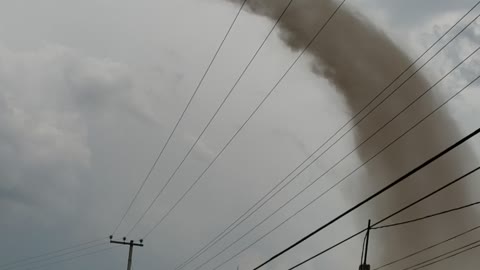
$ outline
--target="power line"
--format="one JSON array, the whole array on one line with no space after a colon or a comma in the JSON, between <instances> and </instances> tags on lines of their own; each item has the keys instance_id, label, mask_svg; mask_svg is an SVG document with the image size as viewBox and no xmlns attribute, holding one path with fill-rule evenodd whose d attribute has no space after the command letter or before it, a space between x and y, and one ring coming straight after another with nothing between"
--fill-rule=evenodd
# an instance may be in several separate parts
<instances>
[{"instance_id":1,"label":"power line","mask_svg":"<svg viewBox=\"0 0 480 270\"><path fill-rule=\"evenodd\" d=\"M127 209L123 215L120 221L116 226L112 235L114 235L117 231L136 200L140 192L143 188L164 152L174 134L183 118L206 77L210 70L218 55L237 20L247 1L248 0L244 0L237 12L227 31L217 49L207 67L196 87L188 102L176 123L174 127L162 148L156 159L149 170L139 188L135 194ZM162 188L162 191L167 186L169 182L166 182Z\"/></svg>"},{"instance_id":2,"label":"power line","mask_svg":"<svg viewBox=\"0 0 480 270\"><path fill-rule=\"evenodd\" d=\"M51 263L40 265L36 267L24 269L25 270L34 270L39 269L52 265L65 262L74 260L82 257L94 255L100 253L116 248L118 248L118 246L112 246L114 247L109 247L101 249L88 253L76 256L61 260L56 261Z\"/></svg>"},{"instance_id":3,"label":"power line","mask_svg":"<svg viewBox=\"0 0 480 270\"><path fill-rule=\"evenodd\" d=\"M261 50L264 46L278 24L294 0L290 0L265 38L237 79L236 81L222 101L220 105L210 119L194 143L174 171L170 176L167 181L167 183L173 179L202 137L218 114L230 96L236 88L236 87L246 73L246 72L254 61ZM179 203L190 191L194 187L201 177L199 177L193 182L189 188L174 205L169 210L160 220L144 237L145 238L160 224ZM141 221L149 211L163 192L164 188L163 187L146 210L135 224L129 231L127 235L131 233L134 229ZM227 144L225 148L230 144L241 129L245 126L246 122L237 132ZM212 165L214 161L212 161L208 168ZM264 100L270 95L269 93ZM220 153L224 152L222 150ZM217 157L220 155L219 153Z\"/></svg>"},{"instance_id":4,"label":"power line","mask_svg":"<svg viewBox=\"0 0 480 270\"><path fill-rule=\"evenodd\" d=\"M475 202L466 205L446 210L436 213L432 214L422 217L409 220L391 224L376 227L370 228L373 229L381 229L399 226L416 222L435 217L466 209L480 204L480 202Z\"/></svg>"},{"instance_id":5,"label":"power line","mask_svg":"<svg viewBox=\"0 0 480 270\"><path fill-rule=\"evenodd\" d=\"M218 266L214 268L214 270L218 269L218 268L231 260L273 232L310 205L332 189L334 188L340 183L350 176L357 170L375 158L378 154L382 152L393 144L406 134L412 130L430 116L437 111L456 96L476 81L480 78L479 76L473 80L466 86L449 99L442 104L435 110L429 114L412 127L402 134L396 139L386 146L376 154L362 164L334 185L318 196L310 202L305 206L297 211L292 215L275 227L266 233L249 245L232 256L227 260L222 263ZM358 233L345 240L346 241L350 239L363 232L363 231ZM251 232L255 227L247 233ZM246 234L240 237L243 238ZM254 269L257 270L260 266ZM226 250L224 249L222 252ZM238 241L239 239L235 240ZM218 256L219 254L215 255Z\"/></svg>"},{"instance_id":6,"label":"power line","mask_svg":"<svg viewBox=\"0 0 480 270\"><path fill-rule=\"evenodd\" d=\"M67 252L49 256L47 256L43 258L39 258L35 260L29 262L25 261L26 262L16 264L6 268L2 268L2 270L9 270L27 266L30 265L48 261L55 258L62 257L66 255L77 253L86 250L105 245L108 243L99 243L94 245L85 247L80 249L74 250Z\"/></svg>"},{"instance_id":7,"label":"power line","mask_svg":"<svg viewBox=\"0 0 480 270\"><path fill-rule=\"evenodd\" d=\"M456 235L436 243L427 247L414 252L395 260L388 263L386 263L380 266L373 269L374 270L378 270L383 268L397 263L406 259L422 253L426 251L436 247L453 240L465 235L480 228L480 226L475 226L475 227Z\"/></svg>"},{"instance_id":8,"label":"power line","mask_svg":"<svg viewBox=\"0 0 480 270\"><path fill-rule=\"evenodd\" d=\"M4 264L0 265L0 269L3 268L14 265L18 264L35 259L43 257L54 254L71 249L83 246L107 239L107 237L103 237L97 239L72 245L67 247L45 253L41 253L43 254L27 257L20 259Z\"/></svg>"},{"instance_id":9,"label":"power line","mask_svg":"<svg viewBox=\"0 0 480 270\"><path fill-rule=\"evenodd\" d=\"M303 208L300 211L304 209L309 205L328 192L346 179L350 176L360 168L375 158L378 154L382 152L397 141L406 134L412 130L426 119L437 111L459 94L480 78L480 75L479 75L462 89L454 95L448 99L437 108L419 121L396 139L386 146L379 152L370 158L361 165L354 170L331 187L317 197ZM255 270L276 258L308 238L312 235L328 226L345 215L345 213L318 229L312 234L310 234L305 238L303 238L298 242L281 252L276 255L263 264L258 267L253 270ZM463 60L453 69L444 76L436 83L429 88L431 89L434 87L451 73L480 49L479 47L471 53L468 57ZM414 102L409 105L392 119L385 124L382 128L386 126L390 122L397 117L403 112L410 106L420 98L428 92L424 92L421 96L414 100ZM346 212L347 214L360 206L365 203L373 197L370 197L353 208ZM365 140L362 144L364 143L379 131L378 129L374 134ZM386 188L393 184L397 184L402 178L389 185ZM473 134L475 135L480 129L477 129ZM350 152L347 156L351 154L354 152ZM298 211L294 215L300 212ZM371 196L376 196L375 194Z\"/></svg>"},{"instance_id":10,"label":"power line","mask_svg":"<svg viewBox=\"0 0 480 270\"><path fill-rule=\"evenodd\" d=\"M467 177L471 175L480 170L480 165L474 169L466 173L452 181L422 197L407 205L403 207L391 214L385 217L373 224L373 226L380 224L389 219L403 212L408 209L429 198L439 193L453 185L463 180ZM366 228L360 231L329 247L301 262L288 269L291 270L297 268L306 263L318 257L339 246L354 238L362 233L366 231ZM474 131L478 133L480 129L476 129L478 130Z\"/></svg>"},{"instance_id":11,"label":"power line","mask_svg":"<svg viewBox=\"0 0 480 270\"><path fill-rule=\"evenodd\" d=\"M426 267L440 262L453 257L478 247L480 247L480 244L476 245L474 244L480 243L480 240L477 240L468 244L450 251L446 252L442 254L427 260L421 262L409 267L403 269L401 270L406 270L415 269L413 270L421 269ZM440 259L439 258L443 257L446 255L450 254L453 253L455 254L453 254L444 258ZM462 249L466 249L462 251L455 253L457 251L462 250ZM466 250L467 247L471 247L467 249Z\"/></svg>"},{"instance_id":12,"label":"power line","mask_svg":"<svg viewBox=\"0 0 480 270\"><path fill-rule=\"evenodd\" d=\"M345 211L336 217L312 232L302 238L289 246L280 252L276 254L266 261L258 266L254 268L254 270L258 269L279 257L306 240L312 236L325 229L355 210L384 192L394 187L409 177L438 159L464 143L479 133L480 133L480 127L454 144L447 148L441 152L410 171L404 175L368 197L349 209Z\"/></svg>"},{"instance_id":13,"label":"power line","mask_svg":"<svg viewBox=\"0 0 480 270\"><path fill-rule=\"evenodd\" d=\"M262 100L253 111L246 120L239 128L224 146L221 150L192 184L187 190L174 205L155 225L146 235L147 236L157 228L163 221L176 207L185 197L205 174L223 153L252 118L256 114L260 108L270 96L283 79L289 72L298 61L308 48L313 42L313 39L298 56L294 62L290 66L273 88L268 92ZM338 10L344 3L347 0L343 0L337 9L332 13L335 14ZM321 29L322 31L334 15L332 15L326 22ZM283 15L286 11L286 8L276 23L277 25ZM314 38L314 39L319 35L321 31L320 30ZM289 1L289 6L290 5L293 0Z\"/></svg>"},{"instance_id":14,"label":"power line","mask_svg":"<svg viewBox=\"0 0 480 270\"><path fill-rule=\"evenodd\" d=\"M223 250L218 254L213 257L216 257L217 256L225 250L226 249ZM465 28L458 34L457 35L457 36L462 32L466 29ZM448 45L448 43L449 45L451 41L447 43L444 47ZM207 261L210 261L212 259L214 258L212 258ZM437 52L438 53L434 55L436 55L439 53ZM371 135L373 136L376 134ZM340 162L343 161L342 159ZM195 268L197 269L200 267ZM469 26L471 24L470 22ZM413 76L412 74L411 78ZM421 97L420 95L419 99ZM388 124L387 122L386 126ZM367 141L369 139L368 137ZM338 164L337 162L336 166ZM229 248L231 246L230 244ZM469 58L471 55L468 57ZM401 113L404 111L400 112ZM202 264L203 265L206 263ZM342 3L343 5L343 2ZM338 9L337 8L337 10L338 10ZM479 16L480 16L480 15L479 14ZM477 17L478 19L478 16ZM472 20L472 22L473 22L473 21ZM307 45L307 47L308 47L308 46ZM479 49L480 49L480 48L479 47ZM473 56L473 53L472 54ZM463 62L462 61L462 63L463 63ZM422 67L423 67L423 66L422 65ZM448 75L448 74L447 73L447 75ZM423 95L422 94L422 96L423 96ZM408 107L407 106L407 108L408 108ZM392 118L392 120L393 120L393 119ZM383 128L383 127L382 126L382 128ZM378 132L378 131L377 130L377 132ZM359 145L359 147L360 147L360 146ZM354 149L354 151L355 151L355 150ZM318 179L317 178L317 180L318 180ZM244 234L244 236L245 236L245 235ZM242 237L243 237L243 236L242 235ZM227 246L227 248L228 248L228 247Z\"/></svg>"},{"instance_id":15,"label":"power line","mask_svg":"<svg viewBox=\"0 0 480 270\"><path fill-rule=\"evenodd\" d=\"M293 197L283 204L259 223L258 223L251 229L238 238L236 240L214 256L207 261L209 261L218 256L234 244L239 241L248 234L278 212L284 207L300 195L309 188L316 182L358 149L370 139L404 112L417 101L423 97L424 95L435 87L455 70L476 53L480 48L480 46L447 73L439 80L414 100L406 107L397 114L392 119L388 121L376 131L367 138L349 153L337 162L325 172L304 188ZM436 109L434 110L382 149L373 156L364 162L351 172L337 182L331 187L318 196L285 220L262 236L253 243L226 261L228 261L235 257L277 229L306 208L322 197L352 175L359 169L372 160L386 149L392 145L405 135L408 133L434 113L480 78L480 75L458 92L447 100ZM204 262L200 267L206 264ZM197 266L196 270L200 268Z\"/></svg>"},{"instance_id":16,"label":"power line","mask_svg":"<svg viewBox=\"0 0 480 270\"><path fill-rule=\"evenodd\" d=\"M466 252L474 249L480 247L480 244L479 244L462 251L458 252L457 253L446 257L439 260L433 262L426 265L424 265L413 270L416 270L421 269L426 267L443 261L451 258L464 253Z\"/></svg>"},{"instance_id":17,"label":"power line","mask_svg":"<svg viewBox=\"0 0 480 270\"><path fill-rule=\"evenodd\" d=\"M312 161L283 186L274 193L275 189L283 183L296 171L300 168L333 138L344 128L354 120L358 116L377 98L391 86L400 78L436 45L456 26L480 4L480 0L441 36L423 53L402 72L388 85L348 121L329 138L323 143L309 156L285 177L273 187L265 194L253 205L228 226L188 259L176 267L175 270L182 269L191 262L200 256L217 243L257 211L271 199L288 185L302 173L306 169L322 156L326 151ZM476 19L475 17L469 25ZM251 212L250 211L255 208L257 208ZM267 200L263 201L266 197ZM379 103L383 103L384 100ZM375 108L369 112L369 113L375 109ZM273 195L267 198L271 194ZM455 36L452 40L456 38Z\"/></svg>"},{"instance_id":18,"label":"power line","mask_svg":"<svg viewBox=\"0 0 480 270\"><path fill-rule=\"evenodd\" d=\"M290 66L280 79L259 104L256 108L247 119L241 126L217 155L207 167L201 174L194 182L187 191L188 192L184 193L180 199L155 226L155 227L146 234L149 235L178 204L188 193L203 176L213 164L220 156L226 149L255 114L273 92L280 83L286 76L313 42L327 25L345 2L347 0L343 0L333 13L314 37L302 51L295 60Z\"/></svg>"},{"instance_id":19,"label":"power line","mask_svg":"<svg viewBox=\"0 0 480 270\"><path fill-rule=\"evenodd\" d=\"M328 189L315 198L306 205L300 209L296 211L293 215L291 215L286 219L278 225L264 234L259 238L251 244L234 255L220 265L220 266L224 264L240 254L264 238L273 232L305 209L327 193L333 189L345 180L352 175L360 168L364 166L389 147L421 123L430 116L437 111L452 99L464 90L474 82L480 78L480 74L476 79L472 81L460 91L446 101L435 110L422 119L409 129L402 134L389 144L383 148L373 156L367 160ZM278 211L276 211L269 216L260 223L262 223ZM256 226L247 233L251 232L254 228L258 226L258 223ZM293 198L287 202L288 204ZM243 237L247 234L245 234L240 237ZM235 240L238 241L239 239Z\"/></svg>"}]
</instances>

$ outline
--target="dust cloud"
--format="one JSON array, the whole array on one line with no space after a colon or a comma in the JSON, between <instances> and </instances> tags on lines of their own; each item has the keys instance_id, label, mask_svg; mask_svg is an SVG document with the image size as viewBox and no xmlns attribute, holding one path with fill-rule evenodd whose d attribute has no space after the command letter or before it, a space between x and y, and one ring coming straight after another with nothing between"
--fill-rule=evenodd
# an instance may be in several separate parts
<instances>
[{"instance_id":1,"label":"dust cloud","mask_svg":"<svg viewBox=\"0 0 480 270\"><path fill-rule=\"evenodd\" d=\"M327 79L342 96L353 115L395 79L413 61L389 37L360 14L344 6L339 11L317 39L307 51L313 59L312 68L313 72ZM448 145L462 136L455 123L446 111L439 111L432 119L420 127L413 138L380 156L364 194L368 194L382 186L389 181L376 179L379 174L384 179L391 180L442 150ZM282 40L294 51L302 50L337 7L339 2L327 0L295 0L279 24ZM369 136L417 96L432 85L423 73L414 77L392 97L389 101L355 129L355 140L357 145ZM415 231L409 230L391 231L388 241L391 245L383 241L381 245L390 246L385 254L385 258L395 258L390 254L402 254L442 238L435 230L444 231L440 228L432 228L431 223L426 222L414 227ZM419 106L413 106L403 121L393 122L391 126L373 140L374 144L360 149L357 156L362 160L367 160L384 145L391 141L410 126L414 119L418 119L438 106L438 98L434 95L427 95L421 101ZM457 177L466 171L462 160L472 153L458 152L437 163L434 168L421 173L421 178L416 181L419 190L431 191L443 183ZM420 196L411 190L411 186L399 187L382 198L381 202L372 207L371 214L379 218ZM437 209L454 207L467 202L466 190L460 188L448 190L450 199L426 203L409 212L409 217L422 216L433 211L432 205ZM251 12L276 20L288 2L287 0L249 0L248 4ZM448 221L440 225L449 227L454 231L458 232L467 227L462 220ZM361 219L358 224L365 224L367 220ZM243 2L239 0L228 0L235 3ZM451 228L457 226L457 231Z\"/></svg>"}]
</instances>

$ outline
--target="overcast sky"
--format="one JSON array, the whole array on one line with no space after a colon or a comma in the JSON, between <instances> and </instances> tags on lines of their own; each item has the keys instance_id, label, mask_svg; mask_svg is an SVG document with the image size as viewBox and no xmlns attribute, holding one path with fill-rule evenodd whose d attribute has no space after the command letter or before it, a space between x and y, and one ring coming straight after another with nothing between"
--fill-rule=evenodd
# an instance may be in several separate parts
<instances>
[{"instance_id":1,"label":"overcast sky","mask_svg":"<svg viewBox=\"0 0 480 270\"><path fill-rule=\"evenodd\" d=\"M42 1L0 0L0 227L3 243L0 247L0 264L106 236L112 232L167 138L236 12L239 6L220 0L123 1L103 0L46 0ZM145 247L134 249L134 269L161 269L172 270L226 227L305 158L337 127L350 118L349 109L328 81L312 72L311 63L307 55L300 61L227 150L183 202L145 241ZM116 236L121 238L139 217L195 140L271 27L271 20L244 11L240 16L216 61L161 159ZM143 237L207 166L298 54L284 44L277 30L273 35L188 160L149 213L130 236L136 239ZM347 0L346 6L361 13L389 36L411 57L416 57L476 2L471 0ZM358 173L354 183L346 182L247 251L219 269L250 269L380 187L360 189L363 181L376 176L386 182L394 180L381 177L398 175L417 164L414 159L396 172L375 173L375 165ZM395 209L372 214L370 204L271 265L269 269L285 269L359 229L370 214L379 217ZM192 270L241 235L320 174L355 142L350 136L338 148L301 176L298 185L282 193L217 247L186 268ZM463 39L440 56L424 73L434 82L480 44L480 29L477 22ZM448 110L463 135L477 128L480 109L479 87L473 87L448 104ZM257 230L201 269L212 269L276 225L314 198L325 187L315 186ZM122 247L111 251L49 266L45 269L90 269L111 270L126 267L127 247ZM311 262L305 269L358 267L361 239L357 239L321 259ZM434 95L439 98L447 97L477 75L480 58L476 57L469 67L454 76ZM379 265L385 257L374 255L389 251L380 235L373 242L371 261ZM329 176L328 183L332 183L352 169L358 160L352 159ZM462 168L445 177L444 183L479 163L469 157ZM463 269L477 269L472 256L463 256ZM460 232L438 226L438 239ZM480 138L461 149L478 153ZM475 208L447 218L452 219L478 214ZM474 182L458 188L477 187L478 174L467 181ZM440 201L457 202L446 193L434 199ZM420 189L412 183L402 189L413 192ZM47 261L18 268L25 269L51 262ZM437 269L453 268L453 261ZM477 218L464 227L474 226ZM453 142L456 138L444 138Z\"/></svg>"}]
</instances>

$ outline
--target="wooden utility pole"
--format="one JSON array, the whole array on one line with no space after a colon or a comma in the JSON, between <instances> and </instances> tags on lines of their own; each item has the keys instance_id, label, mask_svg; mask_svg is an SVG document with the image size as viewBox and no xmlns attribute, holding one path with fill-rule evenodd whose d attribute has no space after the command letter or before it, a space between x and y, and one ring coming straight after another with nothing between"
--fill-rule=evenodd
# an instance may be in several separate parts
<instances>
[{"instance_id":1,"label":"wooden utility pole","mask_svg":"<svg viewBox=\"0 0 480 270\"><path fill-rule=\"evenodd\" d=\"M131 270L132 263L133 247L136 246L143 247L143 239L139 240L139 243L135 243L132 239L128 242L127 242L125 237L124 236L123 241L116 241L112 240L114 236L110 236L110 243L116 244L127 245L129 246L129 252L128 259L127 270Z\"/></svg>"}]
</instances>

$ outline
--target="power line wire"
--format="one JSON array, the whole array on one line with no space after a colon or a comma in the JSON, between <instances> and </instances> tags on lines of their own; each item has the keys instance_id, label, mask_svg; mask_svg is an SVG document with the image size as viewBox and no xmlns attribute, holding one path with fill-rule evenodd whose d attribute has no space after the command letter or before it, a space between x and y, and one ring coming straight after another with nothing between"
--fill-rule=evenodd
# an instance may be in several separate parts
<instances>
[{"instance_id":1,"label":"power line wire","mask_svg":"<svg viewBox=\"0 0 480 270\"><path fill-rule=\"evenodd\" d=\"M455 70L474 55L480 48L479 47L447 73L439 80L414 100L406 107L390 120L388 121L376 131L367 138L355 148L312 182L304 188L293 197L283 204L259 223L258 223L251 229L238 238L232 243L207 261L194 270L198 269L222 253L234 244L239 241L271 217L313 185L316 182L357 150L385 127L393 121L415 103L447 77ZM372 160L386 149L392 145L438 110L455 97L480 78L480 75L466 86L447 100L436 109L423 118L418 122L370 158L360 165L354 170L334 184L334 185L322 193L318 196L274 228L255 241L252 245L256 243L277 229L285 223L333 189L353 174L359 169ZM229 259L231 259L247 249L250 245Z\"/></svg>"},{"instance_id":2,"label":"power line wire","mask_svg":"<svg viewBox=\"0 0 480 270\"><path fill-rule=\"evenodd\" d=\"M252 118L256 114L260 108L271 95L276 88L283 79L298 61L307 49L305 48L287 70L282 77L277 83L265 96L262 100L253 111L246 120L237 130L234 134L229 140L215 157L204 170L190 186L187 190L173 206L168 211L155 225L150 231L148 231L145 237L152 233L163 221L176 207L202 178L205 174L212 166L216 161L225 151ZM293 0L291 0L287 7L277 21L275 25L279 23L281 18L286 11ZM331 16L324 25L322 29L327 25L331 18ZM343 0L339 7L343 5L346 0ZM335 14L338 10L338 7L334 12ZM321 30L317 35L320 34ZM311 44L310 43L307 47Z\"/></svg>"},{"instance_id":3,"label":"power line wire","mask_svg":"<svg viewBox=\"0 0 480 270\"><path fill-rule=\"evenodd\" d=\"M256 108L242 125L236 132L222 149L207 167L195 181L193 184L181 198L174 206L155 226L152 230L147 233L147 235L151 233L176 206L188 193L193 187L203 176L218 158L226 149L231 143L234 139L246 125L273 92L280 83L286 76L313 42L327 25L345 2L347 0L343 0L333 13L314 37L302 51L275 85L259 104Z\"/></svg>"},{"instance_id":4,"label":"power line wire","mask_svg":"<svg viewBox=\"0 0 480 270\"><path fill-rule=\"evenodd\" d=\"M387 148L397 141L406 134L412 130L430 116L441 108L460 93L463 91L480 78L480 75L479 75L462 89L443 103L437 108L426 116L405 132L398 137L379 152L370 158L357 168L339 181L335 185L328 189L310 203L306 205L308 206L315 201L324 194L335 187L346 179L360 168L372 160ZM276 255L270 259L265 263L254 269L255 270L284 253L305 240L317 232L324 229L334 222L355 209L367 202L377 195L373 195L338 217L330 222L326 224L312 233L303 238L283 251ZM434 87L451 73L480 49L479 47L471 53L468 57L463 60L453 69L444 76L436 83L429 88L431 89ZM391 120L386 123L382 128L384 127L403 112L407 109L414 103L428 92L424 92L424 93L414 100L414 102L409 105L398 114ZM400 179L389 185L386 188L390 188L392 184L395 185L400 182L404 179L400 178ZM362 144L377 133L378 133L379 129L368 138ZM478 129L472 134L476 134L480 129ZM380 194L383 189L375 194Z\"/></svg>"},{"instance_id":5,"label":"power line wire","mask_svg":"<svg viewBox=\"0 0 480 270\"><path fill-rule=\"evenodd\" d=\"M236 81L222 101L220 105L210 119L194 143L190 148L182 160L168 179L167 183L171 181L175 176L200 140L218 114L222 108L250 67L263 47L286 12L294 0L290 0L280 15L275 23L271 28L269 32L244 69L239 76ZM160 220L143 238L146 238L169 214L190 191L194 187L201 177L200 177L195 180L187 190L183 196L178 200ZM134 229L141 221L153 206L163 192L164 188L159 192L149 206L132 228L128 231L127 235L131 233ZM226 145L225 148L230 144L239 132L243 127L249 121L250 117ZM264 100L268 97L271 93L266 96ZM213 164L214 160L209 165ZM224 152L222 150L220 153ZM220 155L219 153L217 157Z\"/></svg>"},{"instance_id":6,"label":"power line wire","mask_svg":"<svg viewBox=\"0 0 480 270\"><path fill-rule=\"evenodd\" d=\"M464 28L461 32L456 35L457 36L467 28ZM448 45L449 44L450 44L451 41L444 46L444 47ZM435 55L436 55L439 53L437 52ZM399 86L400 88L403 84ZM338 11L338 7L337 10L335 11ZM414 75L412 74L413 75L409 77L411 77ZM471 24L470 22L469 26ZM216 257L218 255L217 253ZM342 4L344 3L343 1ZM308 44L307 47L308 49ZM339 7L340 7L340 6L339 5ZM480 15L479 14L479 16L480 16ZM333 17L333 16L332 15L332 17ZM478 19L478 16L477 17ZM331 18L330 17L330 19L331 19ZM472 20L472 22L473 22L473 21ZM318 34L318 33L317 32L317 34ZM306 48L305 49L306 51ZM298 58L297 59L298 61ZM422 67L423 67L423 66L422 65ZM288 72L288 71L287 70L287 72ZM405 82L404 81L404 83L405 83ZM388 97L387 96L387 98L388 98ZM247 121L248 121L248 120L247 119ZM375 135L375 134L374 133L374 135ZM198 269L198 268L197 267L197 269Z\"/></svg>"},{"instance_id":7,"label":"power line wire","mask_svg":"<svg viewBox=\"0 0 480 270\"><path fill-rule=\"evenodd\" d=\"M421 262L409 267L402 269L403 270L408 270L413 269L415 270L427 267L428 266L432 265L450 258L454 257L467 251L471 250L480 246L480 244L478 245L474 245L480 242L480 240L477 240L468 244L455 249L441 254L441 255L436 256L427 260ZM439 258L443 257L446 255L450 254L453 253L455 254L453 254L444 258L440 259ZM457 251L462 250L462 249L466 249L462 251L455 253ZM467 247L471 247L467 249L466 250Z\"/></svg>"},{"instance_id":8,"label":"power line wire","mask_svg":"<svg viewBox=\"0 0 480 270\"><path fill-rule=\"evenodd\" d=\"M475 202L463 206L457 207L432 214L422 217L409 220L395 223L376 227L370 228L373 229L381 229L394 227L398 226L412 223L435 217L466 209L480 204L480 202Z\"/></svg>"},{"instance_id":9,"label":"power line wire","mask_svg":"<svg viewBox=\"0 0 480 270\"><path fill-rule=\"evenodd\" d=\"M174 127L162 148L156 159L152 165L134 196L127 209L124 213L120 221L116 226L112 235L114 235L117 231L127 215L145 184L148 179L159 161L177 129L193 100L204 81L211 68L223 46L238 18L245 5L248 0L244 0L237 12L227 31L218 47L208 65L189 100L183 111L177 121ZM168 184L169 181L167 181L162 188L162 192Z\"/></svg>"},{"instance_id":10,"label":"power line wire","mask_svg":"<svg viewBox=\"0 0 480 270\"><path fill-rule=\"evenodd\" d=\"M41 253L43 254L27 257L20 259L4 264L0 265L0 269L6 267L18 264L35 259L43 257L57 253L71 249L94 243L103 240L107 239L107 237L103 237L97 239L72 245L67 247L45 253Z\"/></svg>"},{"instance_id":11,"label":"power line wire","mask_svg":"<svg viewBox=\"0 0 480 270\"><path fill-rule=\"evenodd\" d=\"M467 234L480 228L480 226L475 226L475 227L456 235L436 243L427 247L414 252L400 258L384 264L380 266L373 269L373 270L377 270L390 266L399 262L417 255L434 248L443 244L451 241Z\"/></svg>"},{"instance_id":12,"label":"power line wire","mask_svg":"<svg viewBox=\"0 0 480 270\"><path fill-rule=\"evenodd\" d=\"M409 177L451 151L464 143L468 140L480 133L480 127L454 144L447 148L441 152L410 171L404 175L376 192L349 209L345 211L336 217L302 238L276 254L258 266L253 269L256 270L260 268L279 257L306 240L321 231L335 223L347 215L376 197L394 187Z\"/></svg>"},{"instance_id":13,"label":"power line wire","mask_svg":"<svg viewBox=\"0 0 480 270\"><path fill-rule=\"evenodd\" d=\"M413 206L443 190L454 184L477 171L480 167L478 167L473 170L467 173L444 186L425 196L404 207L390 215L384 218L372 225L375 226L404 211ZM350 240L354 238L367 230L366 228L350 236L343 240L324 250L296 265L290 268L289 270L292 270L317 257L324 254L329 251ZM262 236L262 237L258 239L253 243L248 246L225 262L223 264L227 262L244 251L249 248L279 227L288 220L286 220L281 224Z\"/></svg>"},{"instance_id":14,"label":"power line wire","mask_svg":"<svg viewBox=\"0 0 480 270\"><path fill-rule=\"evenodd\" d=\"M477 248L480 247L480 244L479 244L462 251L458 252L457 253L441 259L434 262L430 263L426 265L424 265L413 270L418 270L426 267L443 261L451 258L464 253L466 252Z\"/></svg>"},{"instance_id":15,"label":"power line wire","mask_svg":"<svg viewBox=\"0 0 480 270\"><path fill-rule=\"evenodd\" d=\"M101 249L88 253L76 256L61 260L56 261L51 263L40 265L36 267L24 269L25 270L35 270L39 269L52 265L65 262L74 260L82 257L94 255L100 253L116 248L120 247L118 246L112 246L110 247L109 247Z\"/></svg>"},{"instance_id":16,"label":"power line wire","mask_svg":"<svg viewBox=\"0 0 480 270\"><path fill-rule=\"evenodd\" d=\"M477 167L452 181L433 191L426 195L403 207L391 214L383 218L372 225L373 226L380 224L389 219L403 212L408 209L429 198L439 193L457 183L463 180L476 172L480 170L480 166ZM290 268L288 270L293 270L310 261L318 257L339 246L354 238L367 230L366 228L344 239L314 255ZM477 134L480 130L480 129L477 129Z\"/></svg>"},{"instance_id":17,"label":"power line wire","mask_svg":"<svg viewBox=\"0 0 480 270\"><path fill-rule=\"evenodd\" d=\"M322 154L312 161L291 179L287 183L268 198L267 198L272 192L289 178L296 171L300 168L333 138L344 128L349 124L366 109L377 98L395 83L399 79L437 44L456 26L480 4L480 0L441 36L423 53L402 72L388 85L348 121L329 138L323 143L309 156L302 162L284 178L273 187L265 194L253 205L222 231L188 259L176 267L175 270L182 269L191 262L200 256L236 228L265 204L288 185L327 151L331 148L326 149ZM467 25L468 27L478 16ZM374 107L366 116L375 109ZM442 51L445 46L439 50ZM430 58L431 59L437 55L435 55ZM383 103L385 99L379 103ZM250 211L255 208L257 208L251 212ZM452 40L456 38L457 34ZM349 132L350 128L345 134ZM397 88L394 92L399 89ZM263 201L266 197L267 199Z\"/></svg>"},{"instance_id":18,"label":"power line wire","mask_svg":"<svg viewBox=\"0 0 480 270\"><path fill-rule=\"evenodd\" d=\"M9 270L27 266L29 265L36 264L43 262L48 261L55 258L61 257L72 254L97 247L106 245L108 243L100 243L91 246L85 247L80 249L67 252L50 256L48 256L44 258L40 258L37 260L17 264L6 268L2 268L2 270Z\"/></svg>"},{"instance_id":19,"label":"power line wire","mask_svg":"<svg viewBox=\"0 0 480 270\"><path fill-rule=\"evenodd\" d=\"M435 110L425 117L419 122L412 127L401 135L396 139L386 146L376 154L355 169L328 189L322 193L313 200L290 216L278 225L263 235L251 244L237 253L226 261L221 264L220 266L224 264L240 254L264 238L280 227L298 214L312 204L317 200L333 189L354 173L360 168L362 167L372 160L382 152L393 144L406 134L412 130L431 115L445 105L445 104L456 96L474 82L480 78L480 75L476 79L471 82L460 91L457 93Z\"/></svg>"}]
</instances>

